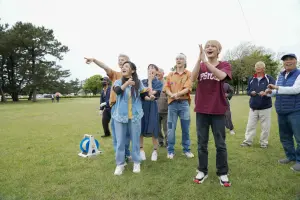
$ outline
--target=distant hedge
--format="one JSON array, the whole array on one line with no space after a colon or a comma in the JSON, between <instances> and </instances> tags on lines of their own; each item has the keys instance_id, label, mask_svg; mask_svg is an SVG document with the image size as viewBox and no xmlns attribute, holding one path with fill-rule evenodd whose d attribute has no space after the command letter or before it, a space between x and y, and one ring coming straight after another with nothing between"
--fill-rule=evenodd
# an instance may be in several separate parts
<instances>
[{"instance_id":1,"label":"distant hedge","mask_svg":"<svg viewBox=\"0 0 300 200\"><path fill-rule=\"evenodd\" d=\"M59 97L62 99L65 98L67 99L68 98L100 98L100 95L96 95L94 96L63 96ZM26 100L29 98L27 97L21 97L23 98L19 98L19 100ZM37 98L37 100L42 99L52 99L50 98ZM6 97L7 100L13 99L11 98Z\"/></svg>"}]
</instances>

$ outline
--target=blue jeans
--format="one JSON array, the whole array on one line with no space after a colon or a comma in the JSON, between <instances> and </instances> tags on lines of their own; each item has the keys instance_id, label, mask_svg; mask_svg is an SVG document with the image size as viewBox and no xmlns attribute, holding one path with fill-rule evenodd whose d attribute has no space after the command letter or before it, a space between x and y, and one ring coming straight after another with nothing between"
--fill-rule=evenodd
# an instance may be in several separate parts
<instances>
[{"instance_id":1,"label":"blue jeans","mask_svg":"<svg viewBox=\"0 0 300 200\"><path fill-rule=\"evenodd\" d=\"M115 152L116 152L117 142L116 134L115 133L115 129L114 120L115 119L111 118L111 128L113 143L113 147ZM128 157L130 156L130 152L129 148L130 144L130 135L127 131L126 135L126 139L125 152L125 156ZM111 110L111 116L114 110L114 105Z\"/></svg>"},{"instance_id":2,"label":"blue jeans","mask_svg":"<svg viewBox=\"0 0 300 200\"><path fill-rule=\"evenodd\" d=\"M286 115L282 115L278 114L278 122L279 128L280 140L283 146L287 159L292 160L290 161L295 161L300 164L300 111L297 111ZM294 138L295 138L297 146L295 148L294 142Z\"/></svg>"},{"instance_id":3,"label":"blue jeans","mask_svg":"<svg viewBox=\"0 0 300 200\"><path fill-rule=\"evenodd\" d=\"M190 119L190 109L189 104L187 100L182 100L180 101L173 101L168 107L168 137L167 135L168 141L168 145L167 149L169 154L172 153L174 154L175 136L176 129L178 117L180 118L182 133L182 141L183 151L184 153L189 152L190 152L190 139L189 135Z\"/></svg>"},{"instance_id":4,"label":"blue jeans","mask_svg":"<svg viewBox=\"0 0 300 200\"><path fill-rule=\"evenodd\" d=\"M141 122L140 120L134 123L130 120L129 119L128 123L121 123L117 121L114 122L115 126L116 136L117 140L116 153L116 164L119 165L123 165L125 162L125 148L127 140L126 136L126 132L130 134L130 138L132 142L132 159L134 163L140 163L140 144L141 126Z\"/></svg>"}]
</instances>

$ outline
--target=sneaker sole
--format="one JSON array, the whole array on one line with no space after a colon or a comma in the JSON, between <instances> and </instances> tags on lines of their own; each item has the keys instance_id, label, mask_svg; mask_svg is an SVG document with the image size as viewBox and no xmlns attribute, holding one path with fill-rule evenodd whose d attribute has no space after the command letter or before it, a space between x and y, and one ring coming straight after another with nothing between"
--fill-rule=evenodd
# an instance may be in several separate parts
<instances>
[{"instance_id":1,"label":"sneaker sole","mask_svg":"<svg viewBox=\"0 0 300 200\"><path fill-rule=\"evenodd\" d=\"M278 159L278 163L281 164L285 164L283 165L289 164L295 161L284 162L280 162Z\"/></svg>"},{"instance_id":2,"label":"sneaker sole","mask_svg":"<svg viewBox=\"0 0 300 200\"><path fill-rule=\"evenodd\" d=\"M295 170L292 166L290 169L295 172L298 173L300 173L300 171Z\"/></svg>"},{"instance_id":3,"label":"sneaker sole","mask_svg":"<svg viewBox=\"0 0 300 200\"><path fill-rule=\"evenodd\" d=\"M208 178L208 175L205 175L201 181L198 179L194 178L193 182L195 182L197 184L202 184L205 180L206 179Z\"/></svg>"},{"instance_id":4,"label":"sneaker sole","mask_svg":"<svg viewBox=\"0 0 300 200\"><path fill-rule=\"evenodd\" d=\"M118 176L122 175L124 170L119 174L116 174L114 173L115 176Z\"/></svg>"},{"instance_id":5,"label":"sneaker sole","mask_svg":"<svg viewBox=\"0 0 300 200\"><path fill-rule=\"evenodd\" d=\"M251 145L247 144L242 144L239 146L244 147L251 147Z\"/></svg>"},{"instance_id":6,"label":"sneaker sole","mask_svg":"<svg viewBox=\"0 0 300 200\"><path fill-rule=\"evenodd\" d=\"M140 173L140 171L133 171L133 173Z\"/></svg>"},{"instance_id":7,"label":"sneaker sole","mask_svg":"<svg viewBox=\"0 0 300 200\"><path fill-rule=\"evenodd\" d=\"M226 187L231 187L231 183L227 183L223 184L221 180L219 181L221 186Z\"/></svg>"},{"instance_id":8,"label":"sneaker sole","mask_svg":"<svg viewBox=\"0 0 300 200\"><path fill-rule=\"evenodd\" d=\"M183 155L188 158L194 158L195 156L190 157L183 153L182 155Z\"/></svg>"}]
</instances>

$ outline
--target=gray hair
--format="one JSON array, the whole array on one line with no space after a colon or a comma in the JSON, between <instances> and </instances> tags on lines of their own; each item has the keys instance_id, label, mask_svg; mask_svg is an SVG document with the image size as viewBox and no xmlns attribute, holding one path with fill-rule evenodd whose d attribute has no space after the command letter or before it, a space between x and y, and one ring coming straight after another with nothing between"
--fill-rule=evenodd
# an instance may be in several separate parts
<instances>
[{"instance_id":1,"label":"gray hair","mask_svg":"<svg viewBox=\"0 0 300 200\"><path fill-rule=\"evenodd\" d=\"M164 73L164 70L161 68L159 68L159 71L163 73Z\"/></svg>"},{"instance_id":2,"label":"gray hair","mask_svg":"<svg viewBox=\"0 0 300 200\"><path fill-rule=\"evenodd\" d=\"M130 60L129 56L125 55L127 54L119 54L118 58L122 57L127 59L129 62Z\"/></svg>"},{"instance_id":3,"label":"gray hair","mask_svg":"<svg viewBox=\"0 0 300 200\"><path fill-rule=\"evenodd\" d=\"M266 67L265 68L265 63L261 61L259 61L255 64L255 68L260 68L258 67L265 69Z\"/></svg>"},{"instance_id":4,"label":"gray hair","mask_svg":"<svg viewBox=\"0 0 300 200\"><path fill-rule=\"evenodd\" d=\"M176 58L176 59L179 58L183 58L186 62L187 59L185 54L181 53L179 53Z\"/></svg>"}]
</instances>

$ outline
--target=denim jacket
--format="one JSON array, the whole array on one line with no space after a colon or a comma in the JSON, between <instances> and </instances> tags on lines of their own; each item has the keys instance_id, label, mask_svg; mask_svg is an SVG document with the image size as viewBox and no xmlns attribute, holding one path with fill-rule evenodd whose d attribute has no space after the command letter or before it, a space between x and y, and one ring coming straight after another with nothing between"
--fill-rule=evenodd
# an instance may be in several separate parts
<instances>
[{"instance_id":1,"label":"denim jacket","mask_svg":"<svg viewBox=\"0 0 300 200\"><path fill-rule=\"evenodd\" d=\"M121 123L128 123L129 118L128 115L128 109L129 99L131 92L131 86L127 86L129 87L126 87L122 94L117 95L117 100L115 106L114 104L114 109L112 114L112 118L117 121ZM132 111L132 122L135 122L140 121L144 114L142 107L142 104L140 94L141 93L145 92L145 88L142 82L140 80L140 84L139 93L136 98L135 96L130 97L133 99L131 101L132 105L131 104ZM120 79L114 83L114 87L117 86L122 86L122 80Z\"/></svg>"}]
</instances>

